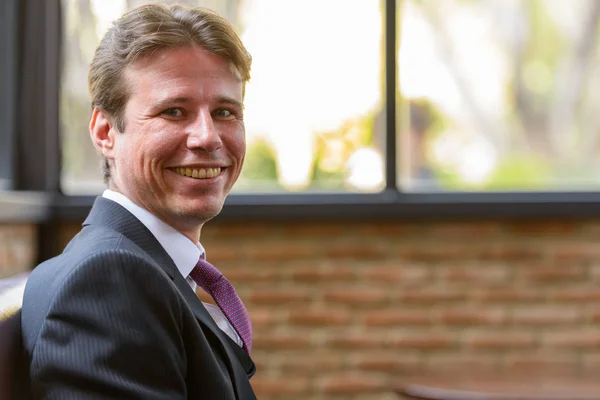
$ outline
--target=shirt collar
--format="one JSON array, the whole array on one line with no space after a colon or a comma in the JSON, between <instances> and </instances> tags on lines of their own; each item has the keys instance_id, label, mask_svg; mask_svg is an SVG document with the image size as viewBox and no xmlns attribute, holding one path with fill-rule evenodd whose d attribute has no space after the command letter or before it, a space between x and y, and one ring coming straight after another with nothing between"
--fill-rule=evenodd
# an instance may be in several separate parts
<instances>
[{"instance_id":1,"label":"shirt collar","mask_svg":"<svg viewBox=\"0 0 600 400\"><path fill-rule=\"evenodd\" d=\"M137 205L121 193L107 189L103 192L102 197L112 200L121 205L136 217L155 237L162 246L173 261L183 277L187 278L190 273L197 263L200 256L205 255L205 251L201 244L196 245L188 238L173 228L145 209Z\"/></svg>"}]
</instances>

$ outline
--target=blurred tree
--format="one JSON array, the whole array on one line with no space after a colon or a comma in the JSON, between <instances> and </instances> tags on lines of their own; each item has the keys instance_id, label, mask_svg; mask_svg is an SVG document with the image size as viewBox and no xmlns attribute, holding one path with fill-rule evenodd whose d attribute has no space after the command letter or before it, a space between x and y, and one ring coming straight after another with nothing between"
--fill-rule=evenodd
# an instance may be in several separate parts
<instances>
[{"instance_id":1,"label":"blurred tree","mask_svg":"<svg viewBox=\"0 0 600 400\"><path fill-rule=\"evenodd\" d=\"M429 28L435 33L439 54L457 86L465 108L469 113L479 135L494 147L498 158L497 168L483 188L497 188L499 182L517 188L526 187L534 189L539 187L536 180L547 186L552 185L552 178L569 176L573 182L581 175L590 176L589 168L597 165L596 158L600 144L600 119L597 110L600 98L592 88L600 79L598 68L592 68L598 61L598 45L600 17L600 1L592 0L577 2L584 9L578 15L582 21L571 31L550 10L551 2L544 0L524 0L515 2L470 0L456 0L443 3L449 7L440 7L437 2L426 0L406 0L418 8L427 19ZM510 62L510 78L506 86L507 113L502 121L494 119L480 107L473 83L459 58L454 38L456 34L449 25L449 8L455 11L461 8L468 9L484 17L489 16L500 9L510 13L512 28L509 35L506 29L494 29L493 38ZM445 125L451 126L453 122L448 120ZM600 180L600 170L595 176ZM457 181L455 189L462 186Z\"/></svg>"},{"instance_id":2,"label":"blurred tree","mask_svg":"<svg viewBox=\"0 0 600 400\"><path fill-rule=\"evenodd\" d=\"M277 184L277 176L278 178L276 157L272 147L264 139L259 139L252 142L247 148L245 162L238 182L236 185L236 190L250 191L263 190L266 188L273 190L282 188Z\"/></svg>"}]
</instances>

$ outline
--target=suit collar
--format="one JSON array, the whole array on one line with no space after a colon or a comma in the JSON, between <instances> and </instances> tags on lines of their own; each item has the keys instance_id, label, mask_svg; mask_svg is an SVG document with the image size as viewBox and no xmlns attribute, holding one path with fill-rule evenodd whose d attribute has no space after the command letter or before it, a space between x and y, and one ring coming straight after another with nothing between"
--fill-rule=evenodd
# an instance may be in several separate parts
<instances>
[{"instance_id":1,"label":"suit collar","mask_svg":"<svg viewBox=\"0 0 600 400\"><path fill-rule=\"evenodd\" d=\"M101 197L97 197L91 210L83 225L100 225L114 230L125 236L136 244L156 262L172 280L179 273L173 261L150 231L136 217L123 207L114 201Z\"/></svg>"},{"instance_id":2,"label":"suit collar","mask_svg":"<svg viewBox=\"0 0 600 400\"><path fill-rule=\"evenodd\" d=\"M119 204L136 217L152 234L158 241L173 261L183 277L187 277L191 272L197 263L200 256L205 253L204 249L201 244L197 244L149 211L135 203L121 193L107 189L103 192L102 197L113 201Z\"/></svg>"},{"instance_id":3,"label":"suit collar","mask_svg":"<svg viewBox=\"0 0 600 400\"><path fill-rule=\"evenodd\" d=\"M126 237L137 245L157 263L173 281L200 323L208 328L220 341L224 350L231 359L237 358L248 378L254 374L255 366L250 356L226 335L216 324L200 300L177 269L173 261L158 241L146 227L132 214L120 205L113 201L99 196L95 201L90 213L82 225L100 225L115 230ZM236 385L245 385L242 380ZM238 374L233 375L239 380ZM232 364L231 368L235 368Z\"/></svg>"}]
</instances>

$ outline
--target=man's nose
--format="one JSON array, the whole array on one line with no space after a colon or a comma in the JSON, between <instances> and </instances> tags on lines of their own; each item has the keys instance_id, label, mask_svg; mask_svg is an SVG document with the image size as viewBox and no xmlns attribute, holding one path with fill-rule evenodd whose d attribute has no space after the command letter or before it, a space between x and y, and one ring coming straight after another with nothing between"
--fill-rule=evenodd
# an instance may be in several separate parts
<instances>
[{"instance_id":1,"label":"man's nose","mask_svg":"<svg viewBox=\"0 0 600 400\"><path fill-rule=\"evenodd\" d=\"M199 113L195 121L190 125L187 140L187 147L191 149L202 149L208 152L214 152L222 146L220 135L212 115L209 110L204 110Z\"/></svg>"}]
</instances>

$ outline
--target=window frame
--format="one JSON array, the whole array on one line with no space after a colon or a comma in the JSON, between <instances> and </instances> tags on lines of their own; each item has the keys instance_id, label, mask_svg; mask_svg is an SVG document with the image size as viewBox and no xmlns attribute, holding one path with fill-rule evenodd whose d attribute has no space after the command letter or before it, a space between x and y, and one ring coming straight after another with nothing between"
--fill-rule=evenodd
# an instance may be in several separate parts
<instances>
[{"instance_id":1,"label":"window frame","mask_svg":"<svg viewBox=\"0 0 600 400\"><path fill-rule=\"evenodd\" d=\"M0 190L10 190L15 189L16 180L15 175L16 171L15 164L15 147L16 123L15 119L16 105L16 86L13 78L16 74L17 62L17 0L6 0L0 4L0 54L6 55L0 59L0 112Z\"/></svg>"},{"instance_id":2,"label":"window frame","mask_svg":"<svg viewBox=\"0 0 600 400\"><path fill-rule=\"evenodd\" d=\"M403 0L385 0L385 99L386 121L385 134L386 154L386 185L383 191L376 193L339 193L333 194L305 193L251 194L237 193L229 194L219 220L267 219L274 220L287 219L314 220L337 219L347 220L364 219L440 219L557 218L581 218L600 217L600 191L576 192L557 191L553 192L454 192L411 193L403 192L397 187L397 99L395 90L398 74L396 66L397 33L397 10ZM10 69L10 61L0 68L9 68L4 83L17 82L20 95L17 103L24 107L22 112L11 106L11 98L5 95L0 101L13 113L16 129L0 127L0 144L10 144L1 148L0 157L9 153L18 167L7 172L15 176L13 190L38 191L48 198L49 219L61 221L80 221L87 215L96 196L82 196L66 195L60 192L60 170L61 164L59 118L59 92L61 53L61 0L11 0L7 3L20 5L20 35L25 35L30 40L39 40L37 47L24 47L25 40L18 40L19 68ZM37 85L24 86L24 78L32 74L40 80ZM11 141L18 142L16 154L9 152Z\"/></svg>"}]
</instances>

